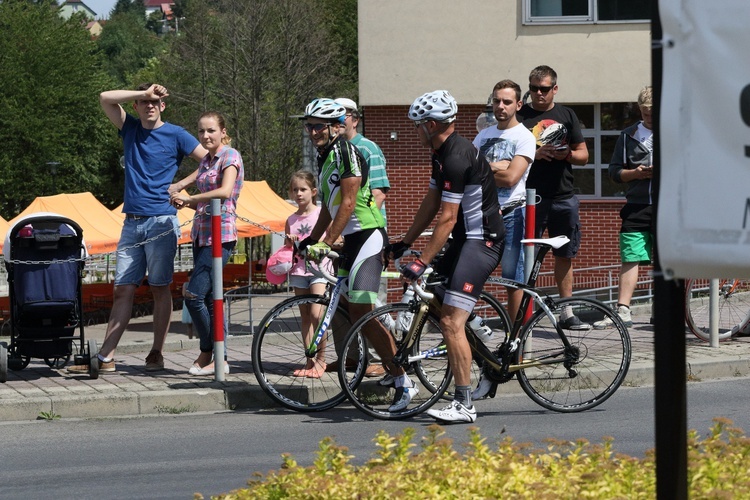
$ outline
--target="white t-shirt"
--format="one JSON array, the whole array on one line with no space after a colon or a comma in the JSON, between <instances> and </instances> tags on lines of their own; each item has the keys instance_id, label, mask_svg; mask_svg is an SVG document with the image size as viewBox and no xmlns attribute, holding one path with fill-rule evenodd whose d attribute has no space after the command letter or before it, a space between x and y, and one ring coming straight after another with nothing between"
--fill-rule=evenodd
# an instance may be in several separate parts
<instances>
[{"instance_id":1,"label":"white t-shirt","mask_svg":"<svg viewBox=\"0 0 750 500\"><path fill-rule=\"evenodd\" d=\"M520 124L508 129L500 130L496 127L490 127L483 130L476 136L473 142L474 146L484 155L488 162L496 162L502 160L511 160L518 155L528 158L530 162L521 179L512 187L497 187L498 202L502 206L525 197L526 183L536 150L536 141L533 135L526 127Z\"/></svg>"}]
</instances>

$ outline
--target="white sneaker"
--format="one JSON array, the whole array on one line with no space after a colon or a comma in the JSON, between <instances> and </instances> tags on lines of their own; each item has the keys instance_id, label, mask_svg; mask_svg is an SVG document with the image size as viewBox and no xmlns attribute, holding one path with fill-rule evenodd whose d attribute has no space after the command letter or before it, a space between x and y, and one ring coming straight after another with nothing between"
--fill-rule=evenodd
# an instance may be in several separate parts
<instances>
[{"instance_id":1,"label":"white sneaker","mask_svg":"<svg viewBox=\"0 0 750 500\"><path fill-rule=\"evenodd\" d=\"M478 400L483 399L489 396L494 397L495 393L493 390L493 382L488 379L483 375L480 378L477 388L471 393L471 400Z\"/></svg>"},{"instance_id":2,"label":"white sneaker","mask_svg":"<svg viewBox=\"0 0 750 500\"><path fill-rule=\"evenodd\" d=\"M396 391L392 405L388 408L389 412L396 412L404 410L408 406L411 401L413 397L417 395L419 391L417 387L398 387Z\"/></svg>"},{"instance_id":3,"label":"white sneaker","mask_svg":"<svg viewBox=\"0 0 750 500\"><path fill-rule=\"evenodd\" d=\"M559 325L564 329L578 331L583 331L591 329L591 325L587 323L581 321L575 314L569 317L564 319L561 316L559 320Z\"/></svg>"},{"instance_id":4,"label":"white sneaker","mask_svg":"<svg viewBox=\"0 0 750 500\"><path fill-rule=\"evenodd\" d=\"M623 305L619 305L617 309L617 313L620 318L625 326L629 327L633 326L631 311L629 307ZM603 320L594 323L594 329L604 329L609 327L613 325L613 321L608 317Z\"/></svg>"},{"instance_id":5,"label":"white sneaker","mask_svg":"<svg viewBox=\"0 0 750 500\"><path fill-rule=\"evenodd\" d=\"M459 401L453 400L450 404L438 410L431 409L426 412L428 415L434 418L440 423L470 423L475 422L477 415L476 409L472 406L471 408L467 408L461 403Z\"/></svg>"},{"instance_id":6,"label":"white sneaker","mask_svg":"<svg viewBox=\"0 0 750 500\"><path fill-rule=\"evenodd\" d=\"M212 376L215 374L215 370L214 366L210 365L202 368L199 365L195 364L189 369L189 375L200 376ZM225 362L224 367L224 373L229 375L230 371L229 364Z\"/></svg>"}]
</instances>

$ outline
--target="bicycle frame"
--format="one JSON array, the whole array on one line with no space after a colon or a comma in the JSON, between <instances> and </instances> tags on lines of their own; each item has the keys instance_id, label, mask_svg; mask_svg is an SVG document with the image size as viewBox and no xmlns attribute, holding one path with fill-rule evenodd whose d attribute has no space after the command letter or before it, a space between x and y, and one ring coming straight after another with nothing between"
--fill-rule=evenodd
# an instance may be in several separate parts
<instances>
[{"instance_id":1,"label":"bicycle frame","mask_svg":"<svg viewBox=\"0 0 750 500\"><path fill-rule=\"evenodd\" d=\"M324 270L310 266L308 261L307 269L315 275L325 279L334 286L329 288L325 293L330 293L330 300L326 311L317 328L316 333L308 347L305 350L305 355L309 358L315 357L318 351L318 347L323 339L337 309L342 293L346 293L348 282L348 276L339 276L335 277ZM382 272L380 276L387 277L396 277L401 276L397 273ZM335 252L330 252L328 257L335 258L339 257L339 254ZM375 304L377 306L383 304Z\"/></svg>"},{"instance_id":2,"label":"bicycle frame","mask_svg":"<svg viewBox=\"0 0 750 500\"><path fill-rule=\"evenodd\" d=\"M543 310L554 326L564 346L561 351L525 362L518 350L520 342L519 335L524 323L523 313L518 315L509 334L500 347L501 358L496 357L487 347L470 329L466 329L468 342L473 352L492 366L496 370L511 373L530 367L566 362L572 346L546 302L546 298L539 294L534 287L538 278L542 263L551 246L542 244L539 247L530 276L526 284L503 278L490 278L486 281L522 290L524 293L519 310L524 312L532 300ZM427 313L432 306L439 315L442 306L432 293L424 291L422 283L412 283L415 294L415 299L420 305L414 313L414 319L405 337L405 341L394 358L394 362L405 366L412 362L447 355L447 350L445 344L412 355L408 355L417 338L417 332L421 332L427 319Z\"/></svg>"},{"instance_id":3,"label":"bicycle frame","mask_svg":"<svg viewBox=\"0 0 750 500\"><path fill-rule=\"evenodd\" d=\"M318 347L324 336L331 322L337 308L341 295L348 277L342 276L338 276L335 284L330 292L330 300L324 316L322 318L315 335L310 344L305 351L305 355L309 358L315 357L318 351Z\"/></svg>"}]
</instances>

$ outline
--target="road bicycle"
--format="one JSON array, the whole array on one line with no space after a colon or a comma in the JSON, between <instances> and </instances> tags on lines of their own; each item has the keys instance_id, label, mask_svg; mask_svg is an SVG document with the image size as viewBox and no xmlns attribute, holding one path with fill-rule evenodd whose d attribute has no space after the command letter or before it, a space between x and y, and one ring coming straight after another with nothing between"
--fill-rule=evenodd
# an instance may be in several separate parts
<instances>
[{"instance_id":1,"label":"road bicycle","mask_svg":"<svg viewBox=\"0 0 750 500\"><path fill-rule=\"evenodd\" d=\"M347 398L336 372L324 372L320 378L300 377L298 370L305 367L308 360L322 356L327 365L338 359L346 359L344 366L364 375L366 364L364 347L357 351L349 350L346 357L340 358L343 342L336 342L333 332L339 332L342 341L352 326L346 306L340 303L340 298L346 291L347 279L333 276L327 269L306 263L312 273L325 279L329 283L324 295L311 294L295 296L281 302L271 309L260 322L259 329L254 335L251 354L253 370L259 385L270 398L287 408L303 412L322 411L333 407ZM484 293L475 308L475 313L485 319L486 325L497 331L507 331L509 323L507 313L497 299ZM300 306L311 306L325 308L312 340L307 346L303 339ZM389 331L395 331L394 318L383 316L380 320ZM383 276L389 278L401 277L399 273L384 272ZM334 259L339 256L333 252L329 256Z\"/></svg>"},{"instance_id":2,"label":"road bicycle","mask_svg":"<svg viewBox=\"0 0 750 500\"><path fill-rule=\"evenodd\" d=\"M728 340L741 333L749 318L750 310L750 280L731 278L718 279L718 340ZM690 331L699 338L705 341L710 341L709 318L709 289L710 279L688 279L685 284L685 316L687 325Z\"/></svg>"},{"instance_id":3,"label":"road bicycle","mask_svg":"<svg viewBox=\"0 0 750 500\"><path fill-rule=\"evenodd\" d=\"M627 373L631 357L631 343L628 331L616 312L601 301L587 298L551 298L534 288L544 257L550 249L559 248L568 243L568 237L522 240L539 247L527 284L501 278L489 278L490 282L519 289L524 292L520 310L525 311L532 300L537 308L526 323L520 314L511 328L507 328L492 347L486 345L467 327L466 334L475 359L481 360L482 374L495 384L502 384L516 377L524 392L534 401L545 408L560 412L577 412L593 408L608 399L622 383ZM416 415L429 408L445 395L450 387L452 376L440 327L439 304L419 281L412 284L416 297L409 303L393 303L377 309L358 320L347 335L343 351L360 348L367 323L389 315L398 327L393 334L398 349L393 362L407 370L418 391L406 408L396 412L389 412L395 389L363 384L362 367L354 371L339 366L340 384L353 404L367 415L381 419L402 419ZM560 325L557 318L564 310L575 314L585 323L605 322L584 330L565 330ZM398 319L409 313L414 316L407 328L401 328Z\"/></svg>"}]
</instances>

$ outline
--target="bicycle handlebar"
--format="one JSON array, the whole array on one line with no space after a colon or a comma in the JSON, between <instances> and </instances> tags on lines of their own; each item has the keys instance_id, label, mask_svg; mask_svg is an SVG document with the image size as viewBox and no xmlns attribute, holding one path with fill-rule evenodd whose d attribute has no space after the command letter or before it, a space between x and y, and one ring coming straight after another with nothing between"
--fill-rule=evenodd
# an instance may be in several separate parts
<instances>
[{"instance_id":1,"label":"bicycle handlebar","mask_svg":"<svg viewBox=\"0 0 750 500\"><path fill-rule=\"evenodd\" d=\"M307 252L304 252L304 257L306 265L306 269L310 271L314 276L322 278L332 284L336 284L337 278L326 269L322 266L322 259L318 262L308 258ZM339 254L335 251L331 250L326 257L333 259L339 258ZM319 264L317 266L307 265L313 263Z\"/></svg>"},{"instance_id":2,"label":"bicycle handlebar","mask_svg":"<svg viewBox=\"0 0 750 500\"><path fill-rule=\"evenodd\" d=\"M409 285L418 297L424 301L427 302L431 301L434 296L434 294L425 290L424 286L425 278L433 272L433 267L428 266L422 276L416 281L409 282ZM421 252L409 249L402 254L402 256L394 260L395 267L401 272L404 268L399 264L402 258L414 255L416 256L420 256Z\"/></svg>"}]
</instances>

